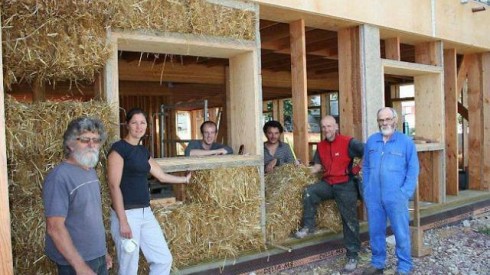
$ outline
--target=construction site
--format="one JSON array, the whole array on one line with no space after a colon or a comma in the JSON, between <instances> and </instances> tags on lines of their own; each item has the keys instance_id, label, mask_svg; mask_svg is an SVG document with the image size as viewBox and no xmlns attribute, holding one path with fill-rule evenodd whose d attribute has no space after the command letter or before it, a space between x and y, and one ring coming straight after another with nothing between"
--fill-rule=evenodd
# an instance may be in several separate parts
<instances>
[{"instance_id":1,"label":"construction site","mask_svg":"<svg viewBox=\"0 0 490 275\"><path fill-rule=\"evenodd\" d=\"M398 130L413 138L420 163L418 186L410 207L413 257L421 257L432 252L423 242L424 231L450 224L490 211L490 1L454 0L329 1L257 0L183 0L21 1L5 0L1 2L0 145L0 274L56 274L55 266L44 253L45 220L41 195L44 177L63 157L62 134L70 120L81 115L100 118L109 130L109 139L103 151L126 134L125 121L126 112L135 107L143 109L149 116L148 131L143 142L163 170L176 176L192 170L191 185L162 185L150 180L152 209L163 230L174 260L171 272L178 274L269 274L343 254L341 220L334 201L322 202L317 215L319 234L302 240L293 239L292 235L301 225L303 187L316 181L307 168L323 135L320 120L327 115L336 117L340 132L364 142L378 130L377 111L384 106L392 107L399 113ZM295 156L304 165L279 167L272 176L264 173L264 138L262 127L268 120L278 120L284 127L283 141L290 144ZM223 156L185 157L184 151L190 141L201 138L200 125L209 119L218 125L217 142L229 145L236 154ZM106 155L102 153L97 170L101 183L104 219L107 223L111 205L106 182ZM362 242L368 240L366 210L360 200L358 206ZM140 274L148 274L147 264L140 260ZM108 242L109 253L115 258L114 244ZM116 274L117 264L109 273Z\"/></svg>"}]
</instances>

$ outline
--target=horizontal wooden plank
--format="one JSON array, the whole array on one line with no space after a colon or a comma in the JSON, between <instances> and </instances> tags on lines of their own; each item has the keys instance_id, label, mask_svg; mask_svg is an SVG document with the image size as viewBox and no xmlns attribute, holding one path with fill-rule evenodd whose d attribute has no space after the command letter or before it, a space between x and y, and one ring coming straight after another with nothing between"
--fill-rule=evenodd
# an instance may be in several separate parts
<instances>
[{"instance_id":1,"label":"horizontal wooden plank","mask_svg":"<svg viewBox=\"0 0 490 275\"><path fill-rule=\"evenodd\" d=\"M399 61L394 60L382 59L382 64L385 74L399 75L408 76L416 76L435 73L443 73L443 66L437 66L421 64Z\"/></svg>"},{"instance_id":2,"label":"horizontal wooden plank","mask_svg":"<svg viewBox=\"0 0 490 275\"><path fill-rule=\"evenodd\" d=\"M258 155L225 155L223 156L190 157L157 158L155 159L159 166L166 172L189 171L202 170L220 168L240 167L247 166L259 166L263 165L263 157Z\"/></svg>"},{"instance_id":3,"label":"horizontal wooden plank","mask_svg":"<svg viewBox=\"0 0 490 275\"><path fill-rule=\"evenodd\" d=\"M416 144L416 148L418 152L429 151L433 151L444 150L445 146L445 144L439 143L427 143L423 144Z\"/></svg>"}]
</instances>

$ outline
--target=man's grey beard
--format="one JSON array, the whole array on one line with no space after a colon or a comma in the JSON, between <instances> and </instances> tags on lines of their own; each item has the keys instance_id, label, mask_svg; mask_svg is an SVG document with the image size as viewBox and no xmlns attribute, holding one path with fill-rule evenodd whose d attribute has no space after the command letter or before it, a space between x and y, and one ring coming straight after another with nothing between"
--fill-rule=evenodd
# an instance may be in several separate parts
<instances>
[{"instance_id":1,"label":"man's grey beard","mask_svg":"<svg viewBox=\"0 0 490 275\"><path fill-rule=\"evenodd\" d=\"M96 166L98 162L99 156L99 150L91 148L87 148L82 150L73 152L73 156L76 161L81 165L87 167L92 168Z\"/></svg>"},{"instance_id":2,"label":"man's grey beard","mask_svg":"<svg viewBox=\"0 0 490 275\"><path fill-rule=\"evenodd\" d=\"M389 136L393 134L395 129L394 125L389 125L385 127L381 126L380 127L380 132L381 132L383 136Z\"/></svg>"}]
</instances>

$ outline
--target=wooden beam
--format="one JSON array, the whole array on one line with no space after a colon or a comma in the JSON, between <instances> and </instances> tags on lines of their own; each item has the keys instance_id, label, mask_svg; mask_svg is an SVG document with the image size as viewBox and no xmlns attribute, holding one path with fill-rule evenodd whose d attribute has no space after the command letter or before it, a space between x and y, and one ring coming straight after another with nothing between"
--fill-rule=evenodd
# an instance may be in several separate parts
<instances>
[{"instance_id":1,"label":"wooden beam","mask_svg":"<svg viewBox=\"0 0 490 275\"><path fill-rule=\"evenodd\" d=\"M230 89L229 94L230 106L228 114L230 115L230 122L228 125L230 130L231 144L229 144L235 152L238 152L240 146L244 144L245 152L254 155L263 155L262 134L258 129L260 125L262 96L259 84L259 78L260 74L258 60L260 60L258 56L258 51L254 50L230 58Z\"/></svg>"},{"instance_id":2,"label":"wooden beam","mask_svg":"<svg viewBox=\"0 0 490 275\"><path fill-rule=\"evenodd\" d=\"M11 239L11 227L9 203L8 182L8 176L6 149L6 133L4 88L3 81L3 70L0 70L0 274L5 274L9 275L13 274L13 261ZM3 68L2 56L2 44L0 43L0 68ZM0 42L2 39L1 31L0 33ZM1 27L1 20L0 22L0 29Z\"/></svg>"},{"instance_id":3,"label":"wooden beam","mask_svg":"<svg viewBox=\"0 0 490 275\"><path fill-rule=\"evenodd\" d=\"M119 72L119 79L122 81L133 81L164 82L190 83L209 84L219 84L223 85L225 81L224 67L215 66L210 68L204 65L197 65L195 64L182 66L180 63L171 63L154 66L152 62L147 61L143 61L138 65L138 61L132 61L128 62L120 59L118 66ZM262 70L262 85L268 87L291 88L291 72L275 72L267 70ZM334 90L338 89L338 80L335 76L326 74L314 75L308 79L308 89L315 89Z\"/></svg>"},{"instance_id":4,"label":"wooden beam","mask_svg":"<svg viewBox=\"0 0 490 275\"><path fill-rule=\"evenodd\" d=\"M359 27L354 27L352 28L340 30L338 34L339 40L339 48L344 50L339 53L339 96L340 118L340 133L347 135L356 137L359 139L362 135L362 124L359 124L361 115L361 89L362 84L361 75L361 65L360 40Z\"/></svg>"},{"instance_id":5,"label":"wooden beam","mask_svg":"<svg viewBox=\"0 0 490 275\"><path fill-rule=\"evenodd\" d=\"M305 27L304 20L301 19L290 23L291 62L291 72L293 116L293 125L294 129L293 133L294 143L294 149L297 157L306 163L309 162L308 137L308 127L307 113L308 107L307 103L308 99L307 92L306 57L305 38Z\"/></svg>"},{"instance_id":6,"label":"wooden beam","mask_svg":"<svg viewBox=\"0 0 490 275\"><path fill-rule=\"evenodd\" d=\"M400 38L399 36L387 39L384 40L385 46L384 51L385 49L385 58L388 59L400 61L401 60L400 43Z\"/></svg>"},{"instance_id":7,"label":"wooden beam","mask_svg":"<svg viewBox=\"0 0 490 275\"><path fill-rule=\"evenodd\" d=\"M457 110L458 114L459 114L466 120L468 120L468 110L462 103L458 101L457 104Z\"/></svg>"},{"instance_id":8,"label":"wooden beam","mask_svg":"<svg viewBox=\"0 0 490 275\"><path fill-rule=\"evenodd\" d=\"M463 57L463 58L457 73L457 85L456 92L457 90L457 95L458 101L461 96L463 88L464 85L467 78L468 70L468 60L467 62L464 54Z\"/></svg>"},{"instance_id":9,"label":"wooden beam","mask_svg":"<svg viewBox=\"0 0 490 275\"><path fill-rule=\"evenodd\" d=\"M483 138L484 119L482 114L483 98L483 92L481 89L481 60L477 54L465 55L465 59L468 64L468 121L470 132L469 130L468 141L469 148L468 155L469 177L469 189L479 190L481 188L482 178L482 157L483 149L482 145L483 143L482 136Z\"/></svg>"},{"instance_id":10,"label":"wooden beam","mask_svg":"<svg viewBox=\"0 0 490 275\"><path fill-rule=\"evenodd\" d=\"M458 195L459 188L458 157L458 123L457 116L458 112L457 83L457 55L455 49L444 50L444 74L445 114L446 156L446 195Z\"/></svg>"},{"instance_id":11,"label":"wooden beam","mask_svg":"<svg viewBox=\"0 0 490 275\"><path fill-rule=\"evenodd\" d=\"M415 57L416 63L437 66L442 66L442 58L443 58L441 53L442 49L442 42L438 41L434 41L432 42L426 42L415 45Z\"/></svg>"},{"instance_id":12,"label":"wooden beam","mask_svg":"<svg viewBox=\"0 0 490 275\"><path fill-rule=\"evenodd\" d=\"M490 191L490 177L487 175L490 175L490 109L490 51L485 53L481 54L482 61L482 69L481 73L482 81L482 91L483 95L482 104L483 104L482 108L483 116L482 121L483 125L482 146L482 173L483 177L480 189L483 190Z\"/></svg>"},{"instance_id":13,"label":"wooden beam","mask_svg":"<svg viewBox=\"0 0 490 275\"><path fill-rule=\"evenodd\" d=\"M104 91L103 97L106 102L111 105L112 113L113 118L112 121L119 125L120 121L119 111L119 79L118 56L118 39L112 36L112 33L109 29L107 32L107 39L109 42L108 46L111 51L110 55L104 67L103 76L104 74L104 79L103 83ZM116 133L120 134L118 130Z\"/></svg>"}]
</instances>

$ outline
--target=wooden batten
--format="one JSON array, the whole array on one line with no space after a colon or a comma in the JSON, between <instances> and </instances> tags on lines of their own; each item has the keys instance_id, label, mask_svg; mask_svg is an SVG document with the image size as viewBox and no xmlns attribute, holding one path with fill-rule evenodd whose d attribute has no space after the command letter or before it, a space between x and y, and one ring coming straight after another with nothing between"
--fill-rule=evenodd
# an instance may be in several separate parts
<instances>
[{"instance_id":1,"label":"wooden batten","mask_svg":"<svg viewBox=\"0 0 490 275\"><path fill-rule=\"evenodd\" d=\"M446 147L445 145L446 153L446 191L447 195L458 195L459 187L458 158L458 133L457 129L458 123L457 116L458 112L457 69L457 58L455 49L444 50L444 90L445 99L444 103L445 109L445 129Z\"/></svg>"},{"instance_id":2,"label":"wooden batten","mask_svg":"<svg viewBox=\"0 0 490 275\"><path fill-rule=\"evenodd\" d=\"M290 23L291 62L292 101L293 109L293 125L294 129L293 133L294 141L294 150L298 158L306 162L309 162L308 139L308 128L307 112L308 106L307 83L305 32L304 20L301 19Z\"/></svg>"}]
</instances>

